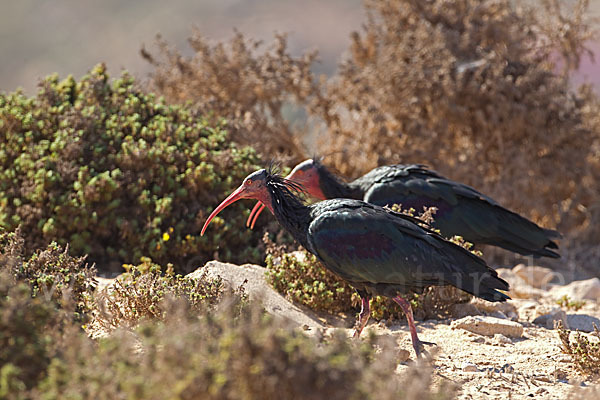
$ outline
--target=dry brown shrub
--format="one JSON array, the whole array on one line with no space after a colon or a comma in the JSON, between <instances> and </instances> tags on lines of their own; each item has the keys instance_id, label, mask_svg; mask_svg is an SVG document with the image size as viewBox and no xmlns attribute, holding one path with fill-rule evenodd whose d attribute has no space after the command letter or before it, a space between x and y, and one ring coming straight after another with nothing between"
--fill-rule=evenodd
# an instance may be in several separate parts
<instances>
[{"instance_id":1,"label":"dry brown shrub","mask_svg":"<svg viewBox=\"0 0 600 400\"><path fill-rule=\"evenodd\" d=\"M426 163L453 179L472 185L510 208L528 215L541 224L567 232L582 224L586 217L581 209L591 203L599 185L590 172L590 144L600 136L597 126L593 127L586 121L589 99L570 90L568 76L555 73L557 52L563 55L566 74L578 65L593 30L583 16L588 1L581 1L571 15L553 1L546 1L542 10L515 9L509 1L445 0L367 0L368 20L363 30L352 34L351 55L343 62L336 77L328 82L324 95L327 103L316 101L311 110L326 121L327 129L322 148L324 153L335 153L327 161L347 176L357 176L379 165L401 162Z\"/></svg>"},{"instance_id":2,"label":"dry brown shrub","mask_svg":"<svg viewBox=\"0 0 600 400\"><path fill-rule=\"evenodd\" d=\"M575 260L577 265L589 266L589 270L597 269L600 256L600 184L600 134L589 144L589 153L587 157L587 170L585 176L580 185L582 190L587 190L586 196L592 200L588 203L579 205L579 210L586 216L585 221L579 230L575 232L569 237L570 247L572 254L571 258ZM600 98L593 92L591 87L586 86L580 89L580 94L585 100L585 105L582 109L585 123L590 131L600 132Z\"/></svg>"},{"instance_id":3,"label":"dry brown shrub","mask_svg":"<svg viewBox=\"0 0 600 400\"><path fill-rule=\"evenodd\" d=\"M168 309L163 323L144 321L133 335L126 330L118 330L108 337L94 341L82 335L72 336L67 347L59 356L52 359L47 370L47 376L29 398L38 399L204 399L208 400L277 399L441 399L456 398L456 388L447 381L437 385L433 380L432 368L420 362L410 367L403 378L397 374L396 346L393 340L379 339L372 336L363 341L350 341L341 331L325 336L309 337L284 319L276 319L264 314L261 304L252 302L242 313L230 305L199 315L182 299L167 302Z\"/></svg>"},{"instance_id":4,"label":"dry brown shrub","mask_svg":"<svg viewBox=\"0 0 600 400\"><path fill-rule=\"evenodd\" d=\"M296 58L288 53L286 35L276 35L274 43L263 52L262 42L246 38L239 32L227 43L210 44L197 30L188 40L195 53L193 57L185 57L158 36L157 41L157 55L151 54L147 49L142 49L142 56L155 67L151 75L149 89L165 96L168 102L181 103L190 102L202 110L219 118L225 118L230 122L231 140L240 143L251 144L267 158L277 157L292 163L301 161L304 155L300 137L286 117L286 107L294 101L302 103L317 92L313 74L310 69L316 57L316 52L310 52Z\"/></svg>"}]
</instances>

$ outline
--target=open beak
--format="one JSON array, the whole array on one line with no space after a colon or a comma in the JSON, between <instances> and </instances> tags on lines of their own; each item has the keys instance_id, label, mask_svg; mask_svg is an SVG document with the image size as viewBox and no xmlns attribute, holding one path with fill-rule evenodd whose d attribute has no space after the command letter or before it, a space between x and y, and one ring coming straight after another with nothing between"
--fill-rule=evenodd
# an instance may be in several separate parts
<instances>
[{"instance_id":1,"label":"open beak","mask_svg":"<svg viewBox=\"0 0 600 400\"><path fill-rule=\"evenodd\" d=\"M246 227L249 227L250 229L254 229L254 225L260 214L265 209L265 205L259 201L254 207L250 213L246 222ZM295 174L299 175L295 177L293 172L284 178L286 179L298 181L302 182L302 172Z\"/></svg>"},{"instance_id":2,"label":"open beak","mask_svg":"<svg viewBox=\"0 0 600 400\"><path fill-rule=\"evenodd\" d=\"M247 220L246 226L253 229L256 222L259 216L265 208L265 205L259 201L254 207L251 212ZM293 172L284 178L287 180L293 180L299 182L303 182L303 172L301 171L294 174Z\"/></svg>"},{"instance_id":3,"label":"open beak","mask_svg":"<svg viewBox=\"0 0 600 400\"><path fill-rule=\"evenodd\" d=\"M201 232L201 236L203 236L206 229L209 224L214 217L221 211L231 204L243 198L242 196L244 192L244 188L245 187L241 186L233 192L210 214L205 223L203 227ZM261 204L263 203L258 203Z\"/></svg>"},{"instance_id":4,"label":"open beak","mask_svg":"<svg viewBox=\"0 0 600 400\"><path fill-rule=\"evenodd\" d=\"M251 212L248 218L246 225L248 227L250 227L250 229L253 229L258 217L265 207L265 205L259 201L254 207Z\"/></svg>"}]
</instances>

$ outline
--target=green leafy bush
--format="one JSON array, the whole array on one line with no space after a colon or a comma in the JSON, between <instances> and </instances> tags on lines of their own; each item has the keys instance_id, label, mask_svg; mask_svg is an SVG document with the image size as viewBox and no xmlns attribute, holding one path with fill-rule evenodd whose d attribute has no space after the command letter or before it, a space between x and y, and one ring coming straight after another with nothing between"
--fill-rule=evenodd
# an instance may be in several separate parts
<instances>
[{"instance_id":1,"label":"green leafy bush","mask_svg":"<svg viewBox=\"0 0 600 400\"><path fill-rule=\"evenodd\" d=\"M227 140L227 124L223 121L210 123L204 115L181 106L171 106L137 89L133 78L126 73L111 83L103 65L99 65L78 82L71 77L60 82L55 75L45 79L37 96L29 98L20 92L0 95L0 227L12 230L19 225L28 240L28 250L43 246L54 240L63 245L68 243L74 255L89 254L89 260L97 263L101 269L111 268L116 271L123 262L137 262L144 254L163 264L172 261L178 271L190 270L215 257L236 262L260 261L261 255L257 248L261 235L243 228L248 206L240 204L225 211L205 237L200 238L199 231L209 212L224 197L250 172L257 169L258 157L250 147L239 148Z\"/></svg>"},{"instance_id":2,"label":"green leafy bush","mask_svg":"<svg viewBox=\"0 0 600 400\"><path fill-rule=\"evenodd\" d=\"M45 249L38 249L28 258L24 256L24 241L18 230L10 233L4 232L0 233L0 399L15 399L26 398L24 393L35 386L45 375L45 371L51 360L61 349L64 335L71 331L82 332L81 324L88 321L94 307L93 297L95 269L84 264L84 258L74 258L54 242Z\"/></svg>"},{"instance_id":3,"label":"green leafy bush","mask_svg":"<svg viewBox=\"0 0 600 400\"><path fill-rule=\"evenodd\" d=\"M23 282L18 282L7 270L0 270L0 399L17 399L24 398L24 392L33 387L44 377L45 371L55 351L56 341L66 327L65 322L69 320L56 308L56 304L41 296L32 298L31 294L32 288Z\"/></svg>"}]
</instances>

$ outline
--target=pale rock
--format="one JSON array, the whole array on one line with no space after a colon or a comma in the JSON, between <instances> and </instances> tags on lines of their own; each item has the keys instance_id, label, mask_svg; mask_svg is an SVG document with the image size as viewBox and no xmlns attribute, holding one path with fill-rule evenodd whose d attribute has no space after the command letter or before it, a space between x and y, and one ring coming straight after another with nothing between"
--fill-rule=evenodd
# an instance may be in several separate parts
<instances>
[{"instance_id":1,"label":"pale rock","mask_svg":"<svg viewBox=\"0 0 600 400\"><path fill-rule=\"evenodd\" d=\"M463 329L478 334L488 336L493 336L496 334L501 334L508 337L521 337L523 334L523 327L520 323L504 319L500 319L488 316L470 316L454 321L450 325L454 329Z\"/></svg>"},{"instance_id":2,"label":"pale rock","mask_svg":"<svg viewBox=\"0 0 600 400\"><path fill-rule=\"evenodd\" d=\"M506 336L501 334L495 334L493 338L494 342L497 344L512 344L512 340Z\"/></svg>"},{"instance_id":3,"label":"pale rock","mask_svg":"<svg viewBox=\"0 0 600 400\"><path fill-rule=\"evenodd\" d=\"M588 300L600 301L600 279L596 277L586 280L575 281L563 286L559 286L553 287L550 291L551 296L556 299L560 299L566 295L571 300L577 301Z\"/></svg>"},{"instance_id":4,"label":"pale rock","mask_svg":"<svg viewBox=\"0 0 600 400\"><path fill-rule=\"evenodd\" d=\"M567 319L567 315L565 311L558 307L554 307L548 312L546 312L536 317L532 322L537 325L543 326L547 329L555 329L556 323L559 321L561 321L564 327L568 329L569 325Z\"/></svg>"},{"instance_id":5,"label":"pale rock","mask_svg":"<svg viewBox=\"0 0 600 400\"><path fill-rule=\"evenodd\" d=\"M304 263L306 260L306 253L303 251L298 251L295 251L287 253L286 255L290 256L296 259L297 262ZM275 257L272 261L274 265L280 265L281 261L281 257Z\"/></svg>"},{"instance_id":6,"label":"pale rock","mask_svg":"<svg viewBox=\"0 0 600 400\"><path fill-rule=\"evenodd\" d=\"M273 315L289 320L293 322L300 327L317 328L322 328L326 326L314 312L300 307L290 302L272 288L265 280L265 268L257 265L246 264L241 266L233 264L214 261L210 261L206 265L187 275L190 278L198 279L205 273L210 277L221 277L226 284L233 288L243 287L245 291L251 299L259 299L266 311ZM345 324L340 321L327 321L342 326ZM310 329L311 333L317 331L317 329Z\"/></svg>"},{"instance_id":7,"label":"pale rock","mask_svg":"<svg viewBox=\"0 0 600 400\"><path fill-rule=\"evenodd\" d=\"M491 313L490 312L489 316L501 319L508 319L508 318L503 312L499 311L495 311Z\"/></svg>"},{"instance_id":8,"label":"pale rock","mask_svg":"<svg viewBox=\"0 0 600 400\"><path fill-rule=\"evenodd\" d=\"M408 350L404 349L399 349L398 352L397 357L397 361L401 363L404 362L408 361L410 358L410 353Z\"/></svg>"},{"instance_id":9,"label":"pale rock","mask_svg":"<svg viewBox=\"0 0 600 400\"><path fill-rule=\"evenodd\" d=\"M452 309L451 314L456 318L461 318L472 315L480 315L481 313L475 305L471 303L458 303L453 305L452 304Z\"/></svg>"},{"instance_id":10,"label":"pale rock","mask_svg":"<svg viewBox=\"0 0 600 400\"><path fill-rule=\"evenodd\" d=\"M522 321L524 320L529 321L540 315L536 311L540 304L538 301L529 300L523 299L517 299L510 302L513 302L517 309L518 319Z\"/></svg>"},{"instance_id":11,"label":"pale rock","mask_svg":"<svg viewBox=\"0 0 600 400\"><path fill-rule=\"evenodd\" d=\"M511 301L503 302L492 302L477 298L473 298L470 304L474 305L480 312L494 316L494 313L500 312L504 317L500 316L500 318L508 318L512 320L518 320L518 314L517 310L515 306Z\"/></svg>"},{"instance_id":12,"label":"pale rock","mask_svg":"<svg viewBox=\"0 0 600 400\"><path fill-rule=\"evenodd\" d=\"M516 274L513 270L505 268L500 268L496 270L496 271L500 277L508 282L510 286L509 295L513 298L538 299L542 297L545 293L545 292L530 285L522 278Z\"/></svg>"},{"instance_id":13,"label":"pale rock","mask_svg":"<svg viewBox=\"0 0 600 400\"><path fill-rule=\"evenodd\" d=\"M301 251L297 250L299 251L294 251L290 253L289 254L295 258L298 262L302 263L306 261L306 253L305 251Z\"/></svg>"},{"instance_id":14,"label":"pale rock","mask_svg":"<svg viewBox=\"0 0 600 400\"><path fill-rule=\"evenodd\" d=\"M594 325L600 329L600 319L595 317L583 314L568 314L566 317L568 324L568 328L572 330L578 330L584 332L594 332Z\"/></svg>"},{"instance_id":15,"label":"pale rock","mask_svg":"<svg viewBox=\"0 0 600 400\"><path fill-rule=\"evenodd\" d=\"M520 264L515 266L512 271L521 278L528 284L535 288L540 289L548 289L550 283L556 276L555 272L548 268L539 266L525 266L524 264Z\"/></svg>"},{"instance_id":16,"label":"pale rock","mask_svg":"<svg viewBox=\"0 0 600 400\"><path fill-rule=\"evenodd\" d=\"M461 368L462 371L467 372L478 372L478 368L476 364L469 362L464 362Z\"/></svg>"}]
</instances>

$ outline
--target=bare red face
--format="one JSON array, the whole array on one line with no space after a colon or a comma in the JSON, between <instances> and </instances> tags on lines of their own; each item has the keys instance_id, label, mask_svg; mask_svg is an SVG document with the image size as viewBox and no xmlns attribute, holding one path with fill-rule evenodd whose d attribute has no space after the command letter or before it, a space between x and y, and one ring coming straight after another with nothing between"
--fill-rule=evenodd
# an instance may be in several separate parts
<instances>
[{"instance_id":1,"label":"bare red face","mask_svg":"<svg viewBox=\"0 0 600 400\"><path fill-rule=\"evenodd\" d=\"M313 159L308 159L297 165L286 178L287 179L298 183L302 185L307 193L313 197L324 201L326 198L320 187L319 176L316 164ZM248 218L246 225L253 229L258 217L265 207L261 202L258 202L252 210Z\"/></svg>"},{"instance_id":2,"label":"bare red face","mask_svg":"<svg viewBox=\"0 0 600 400\"><path fill-rule=\"evenodd\" d=\"M307 193L313 197L320 200L324 200L327 198L322 191L320 185L319 173L315 162L311 158L297 165L287 177L288 180L292 180L304 186Z\"/></svg>"},{"instance_id":3,"label":"bare red face","mask_svg":"<svg viewBox=\"0 0 600 400\"><path fill-rule=\"evenodd\" d=\"M267 172L263 169L253 173L246 177L241 186L239 187L232 193L210 214L201 231L201 236L203 235L207 227L213 218L221 211L231 204L241 199L254 199L259 200L260 204L266 204L272 212L269 193L268 194L266 183Z\"/></svg>"}]
</instances>

